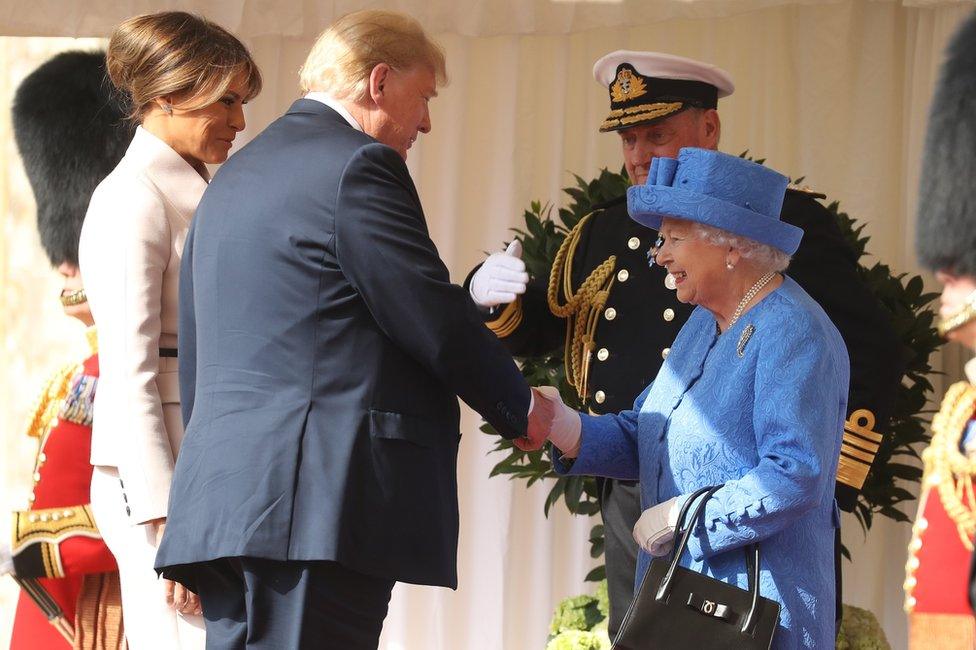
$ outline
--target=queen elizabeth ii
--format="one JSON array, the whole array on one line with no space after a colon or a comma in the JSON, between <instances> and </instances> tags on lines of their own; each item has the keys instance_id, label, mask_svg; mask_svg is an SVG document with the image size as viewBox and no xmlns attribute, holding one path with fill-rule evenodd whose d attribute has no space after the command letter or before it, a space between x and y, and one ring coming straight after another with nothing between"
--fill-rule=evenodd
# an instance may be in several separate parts
<instances>
[{"instance_id":1,"label":"queen elizabeth ii","mask_svg":"<svg viewBox=\"0 0 976 650\"><path fill-rule=\"evenodd\" d=\"M644 510L633 531L641 550L637 579L643 575L652 559L671 550L678 510L690 494L702 486L723 485L706 504L703 523L694 530L681 565L747 589L747 573L741 547L758 542L762 551L760 594L782 604L773 649L826 648L834 646L834 535L838 520L833 487L845 418L850 365L843 339L819 305L784 273L803 231L778 219L788 179L769 168L718 152L685 147L675 159L654 159L646 184L627 191L630 216L661 234L653 258L673 275L678 300L697 306L675 341L656 378L637 399L632 410L599 416L578 413L562 404L554 393L536 393L552 405L552 419L543 428L554 447L553 460L557 473L600 476L640 481Z\"/></svg>"}]
</instances>

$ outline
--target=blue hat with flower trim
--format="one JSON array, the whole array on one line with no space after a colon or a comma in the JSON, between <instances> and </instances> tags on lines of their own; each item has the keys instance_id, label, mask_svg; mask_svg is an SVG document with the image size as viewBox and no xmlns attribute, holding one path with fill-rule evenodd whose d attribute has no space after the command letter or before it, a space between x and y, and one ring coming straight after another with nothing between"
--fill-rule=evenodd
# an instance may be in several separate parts
<instances>
[{"instance_id":1,"label":"blue hat with flower trim","mask_svg":"<svg viewBox=\"0 0 976 650\"><path fill-rule=\"evenodd\" d=\"M643 225L658 230L664 217L688 220L704 224L769 245L791 255L798 249L803 233L802 229L781 221L779 217L788 183L787 177L771 169L739 157L701 148L681 148L677 158L653 158L646 184L629 188L627 194L629 215Z\"/></svg>"}]
</instances>

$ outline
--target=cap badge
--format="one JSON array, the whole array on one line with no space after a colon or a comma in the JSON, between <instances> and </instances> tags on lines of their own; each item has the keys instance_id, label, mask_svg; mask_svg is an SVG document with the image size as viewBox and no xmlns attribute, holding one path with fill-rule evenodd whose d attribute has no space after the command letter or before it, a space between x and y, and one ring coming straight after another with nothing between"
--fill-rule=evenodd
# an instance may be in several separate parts
<instances>
[{"instance_id":1,"label":"cap badge","mask_svg":"<svg viewBox=\"0 0 976 650\"><path fill-rule=\"evenodd\" d=\"M623 102L638 98L646 94L647 90L646 84L642 78L634 73L634 71L626 67L621 67L618 71L615 82L610 86L611 98L613 102Z\"/></svg>"}]
</instances>

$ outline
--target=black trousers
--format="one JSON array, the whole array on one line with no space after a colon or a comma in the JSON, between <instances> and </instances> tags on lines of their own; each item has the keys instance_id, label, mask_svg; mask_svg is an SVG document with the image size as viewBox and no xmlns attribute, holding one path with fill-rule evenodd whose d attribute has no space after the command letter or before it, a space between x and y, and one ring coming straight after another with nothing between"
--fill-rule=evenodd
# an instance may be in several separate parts
<instances>
[{"instance_id":1,"label":"black trousers","mask_svg":"<svg viewBox=\"0 0 976 650\"><path fill-rule=\"evenodd\" d=\"M208 650L297 650L305 648L355 650L376 650L394 582L354 572L332 561L278 561L244 557L220 559L202 564L196 578L205 620Z\"/></svg>"}]
</instances>

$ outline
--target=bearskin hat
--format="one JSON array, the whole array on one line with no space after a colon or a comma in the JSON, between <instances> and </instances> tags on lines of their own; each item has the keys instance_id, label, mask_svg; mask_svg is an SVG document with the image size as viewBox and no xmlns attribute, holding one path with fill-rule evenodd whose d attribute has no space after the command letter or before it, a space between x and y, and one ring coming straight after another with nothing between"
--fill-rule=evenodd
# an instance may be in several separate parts
<instances>
[{"instance_id":1,"label":"bearskin hat","mask_svg":"<svg viewBox=\"0 0 976 650\"><path fill-rule=\"evenodd\" d=\"M127 123L123 104L106 76L104 52L71 51L59 54L43 64L25 78L16 91L12 109L15 140L36 200L38 228L42 245L52 264L56 266L65 261L78 265L78 240L91 195L98 184L117 164L123 155L133 134L133 126Z\"/></svg>"},{"instance_id":2,"label":"bearskin hat","mask_svg":"<svg viewBox=\"0 0 976 650\"><path fill-rule=\"evenodd\" d=\"M916 252L922 265L933 270L946 269L957 275L976 276L976 12L966 20L950 42L931 107L921 175L917 219Z\"/></svg>"}]
</instances>

